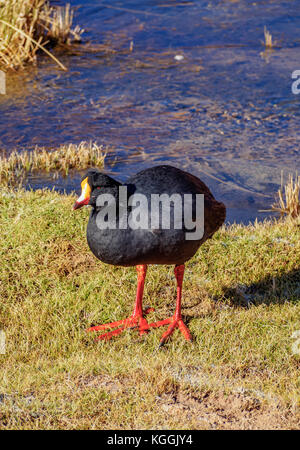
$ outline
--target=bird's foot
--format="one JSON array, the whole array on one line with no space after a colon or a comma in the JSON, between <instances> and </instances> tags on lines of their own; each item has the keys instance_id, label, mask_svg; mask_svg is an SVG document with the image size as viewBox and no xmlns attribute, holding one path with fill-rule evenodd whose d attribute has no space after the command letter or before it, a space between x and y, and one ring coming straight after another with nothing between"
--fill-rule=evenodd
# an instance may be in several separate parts
<instances>
[{"instance_id":1,"label":"bird's foot","mask_svg":"<svg viewBox=\"0 0 300 450\"><path fill-rule=\"evenodd\" d=\"M87 332L105 330L115 328L114 330L105 333L97 337L96 340L110 340L114 336L118 335L126 329L130 329L139 328L139 332L140 336L147 333L149 328L147 321L143 316L155 310L149 307L144 310L142 315L138 314L133 314L131 317L110 323L91 327L86 330Z\"/></svg>"},{"instance_id":2,"label":"bird's foot","mask_svg":"<svg viewBox=\"0 0 300 450\"><path fill-rule=\"evenodd\" d=\"M177 317L173 316L172 317L165 319L161 321L155 322L148 325L149 328L154 328L169 324L168 328L162 336L162 337L159 344L159 348L163 346L167 340L176 328L179 328L180 331L183 335L186 340L191 342L192 341L192 337L190 332L188 328L184 323L181 317Z\"/></svg>"}]
</instances>

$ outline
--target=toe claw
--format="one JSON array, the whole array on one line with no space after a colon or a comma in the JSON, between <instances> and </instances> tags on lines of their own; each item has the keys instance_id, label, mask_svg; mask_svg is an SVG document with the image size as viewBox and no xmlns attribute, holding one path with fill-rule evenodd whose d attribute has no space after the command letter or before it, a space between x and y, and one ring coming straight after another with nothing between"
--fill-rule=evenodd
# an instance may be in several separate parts
<instances>
[{"instance_id":1,"label":"toe claw","mask_svg":"<svg viewBox=\"0 0 300 450\"><path fill-rule=\"evenodd\" d=\"M153 312L156 310L152 307L147 306L143 311L143 314L147 315L148 314L151 312Z\"/></svg>"},{"instance_id":2,"label":"toe claw","mask_svg":"<svg viewBox=\"0 0 300 450\"><path fill-rule=\"evenodd\" d=\"M161 339L161 340L158 346L158 349L161 349L165 344L166 339L165 341L165 339Z\"/></svg>"},{"instance_id":3,"label":"toe claw","mask_svg":"<svg viewBox=\"0 0 300 450\"><path fill-rule=\"evenodd\" d=\"M160 341L158 348L161 348L165 343L171 335L175 329L175 328L179 328L180 331L186 340L190 342L192 341L192 337L190 332L188 328L184 323L181 317L177 318L173 316L167 319L165 319L161 321L149 324L149 328L154 327L152 328L156 328L160 326L168 324L169 325L168 329L164 332Z\"/></svg>"},{"instance_id":4,"label":"toe claw","mask_svg":"<svg viewBox=\"0 0 300 450\"><path fill-rule=\"evenodd\" d=\"M99 340L109 340L114 336L120 334L123 330L124 332L125 327L120 327L115 330L108 332L98 336L95 338L95 342L97 342Z\"/></svg>"}]
</instances>

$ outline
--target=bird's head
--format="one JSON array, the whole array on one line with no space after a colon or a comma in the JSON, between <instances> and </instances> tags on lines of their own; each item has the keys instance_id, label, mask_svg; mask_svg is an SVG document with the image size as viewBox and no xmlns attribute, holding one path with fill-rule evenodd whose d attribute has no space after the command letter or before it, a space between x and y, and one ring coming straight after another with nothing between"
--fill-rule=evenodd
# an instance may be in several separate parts
<instances>
[{"instance_id":1,"label":"bird's head","mask_svg":"<svg viewBox=\"0 0 300 450\"><path fill-rule=\"evenodd\" d=\"M119 183L97 169L92 168L88 170L82 178L81 183L81 194L75 203L73 207L74 210L78 209L85 205L95 205L97 196L101 193L101 188L108 188L119 184Z\"/></svg>"}]
</instances>

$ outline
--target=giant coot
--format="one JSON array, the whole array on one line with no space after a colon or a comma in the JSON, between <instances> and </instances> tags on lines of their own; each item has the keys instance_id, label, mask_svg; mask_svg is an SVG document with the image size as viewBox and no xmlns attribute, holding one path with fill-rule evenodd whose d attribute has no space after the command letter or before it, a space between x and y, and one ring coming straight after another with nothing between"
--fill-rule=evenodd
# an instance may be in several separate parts
<instances>
[{"instance_id":1,"label":"giant coot","mask_svg":"<svg viewBox=\"0 0 300 450\"><path fill-rule=\"evenodd\" d=\"M160 346L164 344L175 328L179 329L187 340L191 340L191 335L181 317L181 294L184 271L184 263L194 255L201 244L213 235L224 222L226 214L226 209L223 203L217 202L208 188L198 177L166 164L144 170L129 178L126 183L122 184L96 169L90 169L82 179L81 186L82 192L73 208L77 209L84 205L90 205L92 208L87 228L87 239L90 249L98 259L105 263L122 266L136 266L138 277L136 299L133 314L129 318L89 328L88 331L110 330L96 338L107 340L128 328L138 328L140 335L148 332L150 328L168 324L168 328L161 338ZM169 318L149 324L144 316L153 308L143 310L142 303L144 284L148 264L174 264L177 283L177 298L175 314Z\"/></svg>"}]
</instances>

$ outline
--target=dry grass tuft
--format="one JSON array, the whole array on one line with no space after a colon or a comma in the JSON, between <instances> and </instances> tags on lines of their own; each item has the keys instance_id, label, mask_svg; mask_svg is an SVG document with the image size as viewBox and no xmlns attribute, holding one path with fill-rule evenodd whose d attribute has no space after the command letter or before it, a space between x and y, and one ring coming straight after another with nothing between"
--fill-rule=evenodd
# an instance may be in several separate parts
<instances>
[{"instance_id":1,"label":"dry grass tuft","mask_svg":"<svg viewBox=\"0 0 300 450\"><path fill-rule=\"evenodd\" d=\"M85 169L91 166L104 167L105 153L102 145L98 145L92 142L82 142L78 145L71 144L67 145L63 145L58 149L54 151L48 151L44 148L37 148L32 151L19 153L15 151L7 157L0 155L0 184L13 186L11 185L21 184L26 176L29 172L46 171L62 172L66 176L70 169Z\"/></svg>"},{"instance_id":2,"label":"dry grass tuft","mask_svg":"<svg viewBox=\"0 0 300 450\"><path fill-rule=\"evenodd\" d=\"M46 3L42 13L41 18L44 22L44 26L47 31L46 37L52 42L57 43L65 43L70 44L71 40L75 41L80 42L81 38L81 34L85 31L77 25L73 30L72 28L74 12L71 8L70 4L66 4L65 6L50 7L50 5Z\"/></svg>"},{"instance_id":3,"label":"dry grass tuft","mask_svg":"<svg viewBox=\"0 0 300 450\"><path fill-rule=\"evenodd\" d=\"M0 64L3 68L14 69L21 68L27 63L35 63L38 49L42 50L58 64L62 69L67 70L64 65L57 60L44 46L48 44L69 43L71 35L78 41L83 31L77 27L72 30L73 12L70 8L69 4L64 7L50 7L46 0L8 0L0 3Z\"/></svg>"},{"instance_id":4,"label":"dry grass tuft","mask_svg":"<svg viewBox=\"0 0 300 450\"><path fill-rule=\"evenodd\" d=\"M281 188L279 189L277 194L278 198L277 203L272 204L272 210L280 213L281 217L285 215L291 216L293 218L297 218L300 214L300 176L296 173L295 177L290 173L287 184L283 187L283 176L281 183Z\"/></svg>"}]
</instances>

